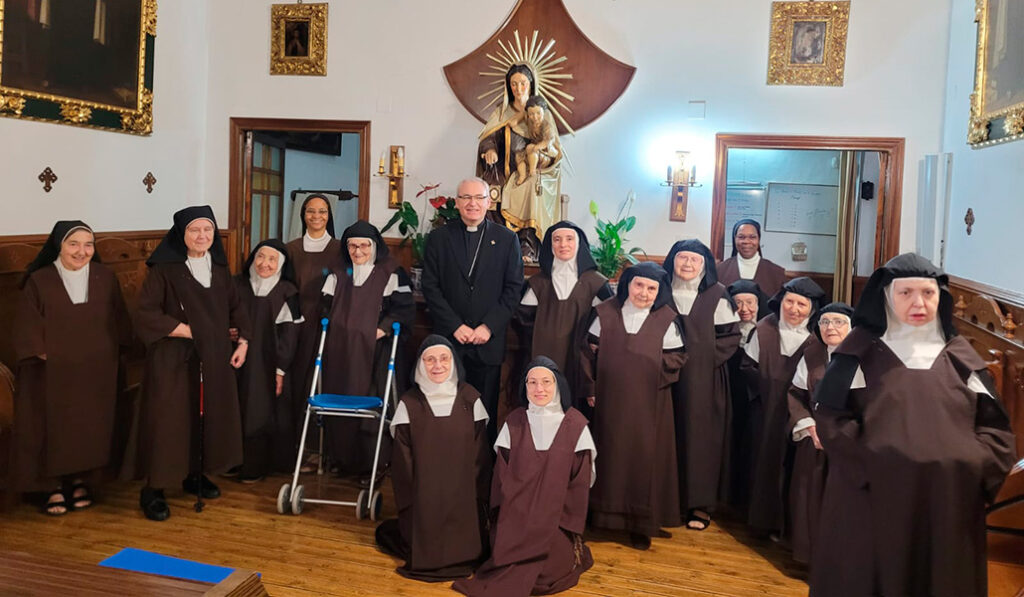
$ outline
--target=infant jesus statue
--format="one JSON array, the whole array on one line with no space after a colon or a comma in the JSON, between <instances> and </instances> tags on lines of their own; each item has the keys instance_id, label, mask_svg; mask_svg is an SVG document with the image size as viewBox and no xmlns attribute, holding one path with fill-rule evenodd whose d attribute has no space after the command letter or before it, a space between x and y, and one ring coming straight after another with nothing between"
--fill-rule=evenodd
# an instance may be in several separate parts
<instances>
[{"instance_id":1,"label":"infant jesus statue","mask_svg":"<svg viewBox=\"0 0 1024 597\"><path fill-rule=\"evenodd\" d=\"M538 95L534 95L526 102L524 112L514 127L515 132L526 140L513 149L517 165L517 177L516 184L520 185L535 174L538 164L542 169L552 164L559 154L556 130L554 123L548 115L549 107L545 99Z\"/></svg>"}]
</instances>

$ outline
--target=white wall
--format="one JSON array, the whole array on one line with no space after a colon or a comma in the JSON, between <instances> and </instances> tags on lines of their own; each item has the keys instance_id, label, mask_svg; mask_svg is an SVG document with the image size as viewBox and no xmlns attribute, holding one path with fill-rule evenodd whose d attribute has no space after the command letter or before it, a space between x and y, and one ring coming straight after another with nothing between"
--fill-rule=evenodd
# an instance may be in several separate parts
<instances>
[{"instance_id":1,"label":"white wall","mask_svg":"<svg viewBox=\"0 0 1024 597\"><path fill-rule=\"evenodd\" d=\"M973 0L953 0L942 151L952 153L951 193L945 264L948 273L1017 292L1024 292L1024 269L1012 253L1007 255L1013 239L1019 239L1024 221L1024 198L1020 195L1024 184L1024 142L1020 141L974 150L966 143L969 112L969 97L973 90L976 41L976 26L973 21L975 4ZM971 235L967 235L964 219L968 208L972 208L976 219Z\"/></svg>"},{"instance_id":2,"label":"white wall","mask_svg":"<svg viewBox=\"0 0 1024 597\"><path fill-rule=\"evenodd\" d=\"M0 234L48 233L57 219L82 219L98 230L129 230L169 228L173 212L186 205L198 203L212 196L204 191L208 45L206 1L202 0L175 0L159 4L154 79L154 133L149 138L55 124L0 118ZM36 177L49 165L58 177L51 192L46 194ZM146 193L142 180L150 170L158 181L151 195ZM219 209L226 205L223 192L216 200Z\"/></svg>"},{"instance_id":3,"label":"white wall","mask_svg":"<svg viewBox=\"0 0 1024 597\"><path fill-rule=\"evenodd\" d=\"M903 197L905 214L913 214L917 195L916 162L939 147L949 21L949 0L857 0L852 7L844 87L839 88L770 86L765 85L771 3L763 0L630 0L564 0L569 11L586 35L609 54L638 68L627 92L600 118L563 143L576 171L563 179L563 191L571 196L570 217L588 229L593 223L585 207L594 198L606 217L631 188L636 191L638 224L631 237L653 254L662 254L677 237L709 238L715 132L733 132L907 137L907 163ZM396 0L330 2L327 77L269 76L268 69L270 0L218 0L209 4L210 30L252 33L211 38L205 199L217 205L219 217L227 214L228 158L228 120L232 115L372 120L371 156L377 156L388 144L405 144L408 173L406 199L412 198L419 184L442 182L441 194L452 194L458 180L472 172L477 133L481 125L462 108L444 79L442 67L472 51L495 31L516 2L512 0L477 2L471 0L419 3ZM680 148L695 151L702 188L692 189L687 223L668 222L668 189L660 186L669 155ZM382 225L388 217L383 179L371 178L371 221ZM688 120L685 109L689 100L707 100L709 114L705 120ZM914 217L903 217L901 246L913 247Z\"/></svg>"}]
</instances>

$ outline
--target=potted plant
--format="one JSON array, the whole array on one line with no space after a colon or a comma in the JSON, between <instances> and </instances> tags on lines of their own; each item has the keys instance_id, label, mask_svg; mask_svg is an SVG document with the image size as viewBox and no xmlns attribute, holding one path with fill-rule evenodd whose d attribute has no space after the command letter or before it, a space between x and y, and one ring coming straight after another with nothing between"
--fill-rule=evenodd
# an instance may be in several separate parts
<instances>
[{"instance_id":1,"label":"potted plant","mask_svg":"<svg viewBox=\"0 0 1024 597\"><path fill-rule=\"evenodd\" d=\"M630 191L618 210L615 219L606 221L598 218L598 205L592 200L589 205L590 214L596 219L596 242L591 245L591 252L597 266L598 271L610 280L616 279L620 271L626 264L635 264L639 262L635 254L647 254L639 247L633 247L628 250L623 248L628 241L624 235L633 229L637 218L628 214L635 199L635 195Z\"/></svg>"},{"instance_id":2,"label":"potted plant","mask_svg":"<svg viewBox=\"0 0 1024 597\"><path fill-rule=\"evenodd\" d=\"M421 217L412 203L408 201L404 201L393 216L381 230L382 234L386 232L397 224L399 233L403 236L399 246L410 244L413 260L410 274L416 290L420 290L420 277L426 240L429 230L422 230L420 225L429 221L432 228L439 227L451 219L459 217L453 198L437 195L436 189L441 185L439 184L421 185L421 190L416 194L415 199L425 195L423 210L425 215L428 204L435 209L435 215L429 220Z\"/></svg>"}]
</instances>

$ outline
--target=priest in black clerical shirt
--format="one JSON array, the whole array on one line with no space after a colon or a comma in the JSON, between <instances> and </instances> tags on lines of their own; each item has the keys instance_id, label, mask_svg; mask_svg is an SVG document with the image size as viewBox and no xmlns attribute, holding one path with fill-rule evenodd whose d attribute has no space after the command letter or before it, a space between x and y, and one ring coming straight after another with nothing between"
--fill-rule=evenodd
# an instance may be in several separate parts
<instances>
[{"instance_id":1,"label":"priest in black clerical shirt","mask_svg":"<svg viewBox=\"0 0 1024 597\"><path fill-rule=\"evenodd\" d=\"M488 184L478 177L462 180L457 189L456 207L461 217L430 233L426 243L422 286L435 333L451 339L464 365L468 382L478 390L490 418L488 428L491 443L496 438L497 408L501 366L505 352L507 326L520 298L523 281L523 268L519 244L513 232L485 218L491 203Z\"/></svg>"}]
</instances>

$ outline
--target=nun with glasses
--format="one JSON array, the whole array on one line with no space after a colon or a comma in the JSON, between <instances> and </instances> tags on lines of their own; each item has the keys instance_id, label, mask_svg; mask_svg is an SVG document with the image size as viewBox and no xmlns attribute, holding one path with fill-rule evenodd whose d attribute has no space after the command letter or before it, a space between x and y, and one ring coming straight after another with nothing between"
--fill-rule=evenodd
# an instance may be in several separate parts
<instances>
[{"instance_id":1,"label":"nun with glasses","mask_svg":"<svg viewBox=\"0 0 1024 597\"><path fill-rule=\"evenodd\" d=\"M767 306L768 299L753 280L741 280L730 283L727 290L736 308L736 314L739 319L737 325L740 336L738 349L731 356L727 364L729 378L731 415L729 426L730 437L727 443L728 452L725 457L728 480L723 499L734 506L745 509L749 499L754 430L751 415L751 405L757 394L756 384L752 385L740 365L746 357L745 347L754 332L758 321L771 312Z\"/></svg>"},{"instance_id":2,"label":"nun with glasses","mask_svg":"<svg viewBox=\"0 0 1024 597\"><path fill-rule=\"evenodd\" d=\"M140 476L146 480L139 503L147 519L165 521L171 514L163 491L180 483L184 491L211 499L221 496L219 489L205 474L223 472L243 462L242 421L234 372L245 363L251 333L248 316L230 272L212 209L208 206L193 206L174 213L174 224L147 260L149 271L138 298L136 331L147 348L140 429L138 433ZM202 420L203 438L199 438L201 391L204 399ZM232 342L230 328L237 328L237 342Z\"/></svg>"},{"instance_id":3,"label":"nun with glasses","mask_svg":"<svg viewBox=\"0 0 1024 597\"><path fill-rule=\"evenodd\" d=\"M947 275L916 253L897 256L871 274L853 316L853 331L835 351L822 379L815 387L817 434L830 462L819 528L812 559L810 589L811 596L896 595L987 596L985 506L995 497L1015 460L1014 435L984 362L968 341L957 335L952 319L953 299L947 287Z\"/></svg>"},{"instance_id":4,"label":"nun with glasses","mask_svg":"<svg viewBox=\"0 0 1024 597\"><path fill-rule=\"evenodd\" d=\"M492 465L492 457L487 439L487 412L476 389L464 381L464 368L450 342L440 335L429 335L422 344L416 362L413 386L402 396L389 427L393 436L392 479L398 518L385 521L376 529L376 542L383 552L405 561L396 571L407 578L435 582L468 577L484 558L486 546L485 524Z\"/></svg>"},{"instance_id":5,"label":"nun with glasses","mask_svg":"<svg viewBox=\"0 0 1024 597\"><path fill-rule=\"evenodd\" d=\"M835 302L824 307L816 313L810 327L820 341L807 348L799 362L788 393L790 436L795 445L788 499L789 541L796 561L806 564L810 562L814 539L817 532L821 503L827 471L827 459L817 432L812 397L815 388L822 378L832 354L850 332L853 308L843 302Z\"/></svg>"},{"instance_id":6,"label":"nun with glasses","mask_svg":"<svg viewBox=\"0 0 1024 597\"><path fill-rule=\"evenodd\" d=\"M301 205L302 225L302 236L287 243L286 250L292 262L300 298L300 307L303 320L292 367L289 372L292 402L297 429L296 434L300 432L312 378L313 365L320 337L320 320L322 316L321 291L331 268L338 264L341 245L335 236L335 227L330 202L324 194L310 194Z\"/></svg>"},{"instance_id":7,"label":"nun with glasses","mask_svg":"<svg viewBox=\"0 0 1024 597\"><path fill-rule=\"evenodd\" d=\"M87 481L110 461L119 383L120 354L131 345L132 333L119 284L114 272L99 262L92 229L82 221L58 221L24 276L11 338L17 361L16 372L13 465L13 483L20 491L49 493L42 511L54 517L91 506L93 498Z\"/></svg>"},{"instance_id":8,"label":"nun with glasses","mask_svg":"<svg viewBox=\"0 0 1024 597\"><path fill-rule=\"evenodd\" d=\"M787 482L787 463L791 457L788 422L788 391L797 367L805 351L819 341L811 331L812 318L826 298L823 290L808 277L799 277L788 282L768 303L771 314L760 320L744 348L746 356L742 366L750 379L749 385L757 390L752 405L752 475L748 523L757 530L767 533L782 533L785 529L784 493Z\"/></svg>"},{"instance_id":9,"label":"nun with glasses","mask_svg":"<svg viewBox=\"0 0 1024 597\"><path fill-rule=\"evenodd\" d=\"M662 527L680 526L680 502L671 385L675 383L686 360L682 332L675 312L668 273L656 263L646 262L628 268L621 276L616 296L599 304L581 353L584 395L594 411L593 424L594 437L602 456L597 462L597 481L591 493L590 507L593 527L629 531L629 544L636 549L649 549L652 536L664 536Z\"/></svg>"},{"instance_id":10,"label":"nun with glasses","mask_svg":"<svg viewBox=\"0 0 1024 597\"><path fill-rule=\"evenodd\" d=\"M583 415L573 407L568 382L551 359L540 355L529 364L519 392L519 406L509 414L494 446L497 456L490 498L491 556L477 571L473 579L457 581L452 588L467 595L483 597L508 597L554 594L575 586L581 574L593 565L590 549L583 542L590 487L593 483L596 448Z\"/></svg>"},{"instance_id":11,"label":"nun with glasses","mask_svg":"<svg viewBox=\"0 0 1024 597\"><path fill-rule=\"evenodd\" d=\"M586 325L589 321L593 307L613 294L604 276L598 272L585 233L572 222L562 221L548 228L544 236L539 255L540 272L527 280L516 318L526 330L530 359L543 355L547 356L564 372L574 396L579 397L578 354L586 333Z\"/></svg>"},{"instance_id":12,"label":"nun with glasses","mask_svg":"<svg viewBox=\"0 0 1024 597\"><path fill-rule=\"evenodd\" d=\"M687 527L694 530L704 530L709 526L714 508L727 477L723 476L726 459L730 403L727 363L739 345L738 318L726 287L718 283L712 252L698 239L675 242L662 265L672 280L671 286L674 306L680 317L687 344L688 360L673 388L673 396L681 504Z\"/></svg>"},{"instance_id":13,"label":"nun with glasses","mask_svg":"<svg viewBox=\"0 0 1024 597\"><path fill-rule=\"evenodd\" d=\"M761 247L761 226L756 220L744 219L735 223L732 232L732 256L717 264L718 278L723 285L729 285L738 280L753 280L767 296L772 296L780 290L787 280L785 269L762 256Z\"/></svg>"},{"instance_id":14,"label":"nun with glasses","mask_svg":"<svg viewBox=\"0 0 1024 597\"><path fill-rule=\"evenodd\" d=\"M254 248L236 280L239 296L252 327L246 361L238 371L238 389L243 425L243 460L239 475L240 482L251 483L260 480L268 473L289 471L294 460L293 447L296 440L286 374L291 365L302 320L292 264L283 243L276 239L262 241Z\"/></svg>"},{"instance_id":15,"label":"nun with glasses","mask_svg":"<svg viewBox=\"0 0 1024 597\"><path fill-rule=\"evenodd\" d=\"M377 228L361 219L348 227L342 235L340 257L332 268L322 289L325 308L329 323L324 349L323 392L348 395L384 395L394 322L399 324L407 337L416 314L409 277L389 251ZM332 462L343 475L367 475L372 467L378 426L374 420L331 417L327 420L328 452ZM403 374L398 387L403 387L406 378ZM400 361L396 371L403 368L404 361Z\"/></svg>"}]
</instances>

